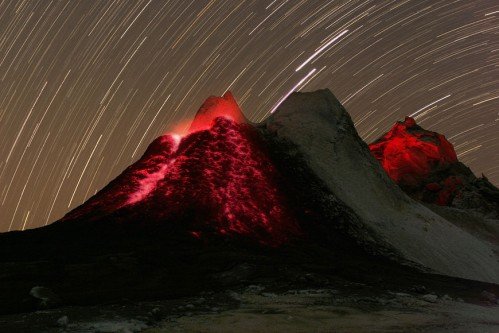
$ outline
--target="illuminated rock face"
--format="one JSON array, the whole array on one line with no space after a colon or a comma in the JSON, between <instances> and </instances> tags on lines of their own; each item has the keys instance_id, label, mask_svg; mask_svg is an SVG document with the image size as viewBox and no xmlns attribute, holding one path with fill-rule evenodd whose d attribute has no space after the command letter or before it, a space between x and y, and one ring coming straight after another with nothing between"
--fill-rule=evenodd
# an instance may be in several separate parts
<instances>
[{"instance_id":1,"label":"illuminated rock face","mask_svg":"<svg viewBox=\"0 0 499 333\"><path fill-rule=\"evenodd\" d=\"M458 162L455 150L452 145L443 135L422 129L412 118L408 117L402 122L397 122L390 131L369 146L373 155L381 164L389 176L404 189L409 192L422 188L434 194L431 201L441 205L447 205L451 203L454 196L459 195L459 189L462 184L462 180L454 176L445 177L435 180L433 176L444 171L454 164Z\"/></svg>"},{"instance_id":2,"label":"illuminated rock face","mask_svg":"<svg viewBox=\"0 0 499 333\"><path fill-rule=\"evenodd\" d=\"M147 221L159 223L176 223L178 219L189 220L185 230L198 238L205 232L246 235L268 245L278 245L301 233L287 200L285 193L277 184L282 183L280 175L269 158L257 130L246 122L232 96L229 92L223 97L210 97L200 109L187 135L182 138L170 135L160 137L151 144L141 159L129 167L111 183L83 205L68 214L63 220L82 219L98 219L118 210L131 211L123 221L141 219L134 214L142 211Z\"/></svg>"},{"instance_id":3,"label":"illuminated rock face","mask_svg":"<svg viewBox=\"0 0 499 333\"><path fill-rule=\"evenodd\" d=\"M412 118L406 117L405 121L396 123L390 131L369 146L372 153L380 162L385 170L392 179L399 184L410 186L417 186L420 182L425 180L431 173L438 169L442 169L447 167L451 164L457 162L457 157L453 147L445 138L444 136L434 132L427 131L418 126Z\"/></svg>"}]
</instances>

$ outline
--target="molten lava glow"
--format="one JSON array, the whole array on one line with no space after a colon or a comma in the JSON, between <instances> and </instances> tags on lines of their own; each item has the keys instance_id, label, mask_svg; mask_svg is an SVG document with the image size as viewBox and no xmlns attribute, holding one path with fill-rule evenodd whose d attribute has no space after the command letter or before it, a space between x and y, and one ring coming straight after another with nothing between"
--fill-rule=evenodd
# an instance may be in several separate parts
<instances>
[{"instance_id":1,"label":"molten lava glow","mask_svg":"<svg viewBox=\"0 0 499 333\"><path fill-rule=\"evenodd\" d=\"M179 216L192 215L192 226L198 236L207 226L214 227L221 234L234 233L248 235L268 244L281 244L291 235L299 234L299 229L286 203L285 195L277 189L276 184L279 176L276 170L258 143L258 135L253 127L246 124L239 124L232 120L224 117L218 117L213 120L212 126L208 129L193 132L182 139L177 150L170 155L170 159L165 168L160 168L161 176L155 173L149 176L154 179L145 183L149 184L154 183L155 187L151 190L147 187L139 187L139 193L132 193L128 203L135 203L138 197L145 201L149 211L161 211L161 219L174 220Z\"/></svg>"},{"instance_id":2,"label":"molten lava glow","mask_svg":"<svg viewBox=\"0 0 499 333\"><path fill-rule=\"evenodd\" d=\"M372 153L380 162L387 173L395 182L407 185L417 185L423 180L427 178L430 173L436 169L446 167L451 164L457 162L457 157L453 147L445 138L444 136L437 133L423 130L418 126L412 118L406 117L405 121L396 123L389 132L385 134L382 138L369 146Z\"/></svg>"},{"instance_id":3,"label":"molten lava glow","mask_svg":"<svg viewBox=\"0 0 499 333\"><path fill-rule=\"evenodd\" d=\"M192 133L198 131L208 129L212 126L214 119L221 116L232 120L238 123L243 123L247 122L235 99L230 91L228 91L221 97L211 96L205 101L197 113L195 118L190 127L188 133Z\"/></svg>"},{"instance_id":4,"label":"molten lava glow","mask_svg":"<svg viewBox=\"0 0 499 333\"><path fill-rule=\"evenodd\" d=\"M137 162L130 166L120 175L82 205L67 214L62 220L71 220L80 218L89 220L96 219L115 211L133 201L134 202L143 199L147 194L151 192L157 182L170 162L172 154L178 146L178 138L170 135L166 135L156 139L151 143L142 157Z\"/></svg>"},{"instance_id":5,"label":"molten lava glow","mask_svg":"<svg viewBox=\"0 0 499 333\"><path fill-rule=\"evenodd\" d=\"M444 169L457 162L457 155L451 143L446 140L444 136L434 132L424 130L416 124L413 118L407 117L404 122L397 122L388 133L369 146L372 154L381 164L391 179L403 187L408 188L416 188L425 185L427 190L437 194L436 203L443 205L448 204L451 196L457 194L457 189L460 184L460 180L451 179L445 180L440 183L427 183L430 176Z\"/></svg>"},{"instance_id":6,"label":"molten lava glow","mask_svg":"<svg viewBox=\"0 0 499 333\"><path fill-rule=\"evenodd\" d=\"M203 105L192 124L189 133L183 137L168 135L162 136L153 142L139 161L127 168L123 173L89 201L69 214L63 219L84 218L97 218L101 216L121 208L138 215L149 221L172 223L181 220L186 222L185 230L197 239L210 230L223 235L234 233L248 236L268 245L278 245L301 232L285 194L276 184L282 179L266 153L257 130L247 123L231 94L227 93L223 98L211 97ZM133 221L138 216L124 217Z\"/></svg>"}]
</instances>

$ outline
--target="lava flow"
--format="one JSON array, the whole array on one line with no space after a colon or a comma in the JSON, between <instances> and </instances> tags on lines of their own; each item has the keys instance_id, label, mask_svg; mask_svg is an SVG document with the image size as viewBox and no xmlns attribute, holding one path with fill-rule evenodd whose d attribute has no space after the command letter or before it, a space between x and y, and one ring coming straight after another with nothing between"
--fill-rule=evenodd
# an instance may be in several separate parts
<instances>
[{"instance_id":1,"label":"lava flow","mask_svg":"<svg viewBox=\"0 0 499 333\"><path fill-rule=\"evenodd\" d=\"M454 176L446 177L445 172L449 167L458 162L456 153L451 143L441 134L425 130L418 126L413 118L408 117L402 122L397 122L388 132L375 142L369 145L372 154L380 163L392 180L409 192L422 187L427 191L434 193L432 201L441 205L448 205L454 196L459 194L459 188L463 181Z\"/></svg>"},{"instance_id":2,"label":"lava flow","mask_svg":"<svg viewBox=\"0 0 499 333\"><path fill-rule=\"evenodd\" d=\"M176 223L188 219L185 229L197 238L205 232L215 231L223 235L232 233L246 235L266 244L275 245L283 243L290 237L300 234L300 229L295 219L284 191L278 186L283 180L268 156L256 128L247 123L232 95L228 93L221 97L210 97L203 105L193 121L188 134L181 138L166 134L152 142L142 157L91 199L65 216L63 220L84 219L100 219L121 208L144 214L125 214L124 221L142 219L164 223Z\"/></svg>"}]
</instances>

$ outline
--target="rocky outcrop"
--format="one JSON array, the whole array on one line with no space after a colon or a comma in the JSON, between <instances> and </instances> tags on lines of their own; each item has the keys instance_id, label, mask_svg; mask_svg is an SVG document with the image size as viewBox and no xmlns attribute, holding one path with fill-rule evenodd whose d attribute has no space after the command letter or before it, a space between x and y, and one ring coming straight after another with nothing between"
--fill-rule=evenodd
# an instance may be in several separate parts
<instances>
[{"instance_id":1,"label":"rocky outcrop","mask_svg":"<svg viewBox=\"0 0 499 333\"><path fill-rule=\"evenodd\" d=\"M437 133L424 130L418 126L413 118L407 117L403 122L397 122L392 129L375 142L369 145L370 150L374 156L381 164L389 176L393 180L402 187L412 187L417 186L428 178L430 174L434 173L447 168L452 164L457 162L457 155L451 143L446 140L444 136Z\"/></svg>"},{"instance_id":2,"label":"rocky outcrop","mask_svg":"<svg viewBox=\"0 0 499 333\"><path fill-rule=\"evenodd\" d=\"M391 179L395 182L408 194L415 199L428 203L465 209L471 209L481 213L491 218L499 218L499 190L488 181L485 176L477 178L468 167L458 161L456 153L451 143L441 134L426 130L417 125L413 118L408 117L402 122L398 122L383 136L369 145L372 154L380 163Z\"/></svg>"}]
</instances>

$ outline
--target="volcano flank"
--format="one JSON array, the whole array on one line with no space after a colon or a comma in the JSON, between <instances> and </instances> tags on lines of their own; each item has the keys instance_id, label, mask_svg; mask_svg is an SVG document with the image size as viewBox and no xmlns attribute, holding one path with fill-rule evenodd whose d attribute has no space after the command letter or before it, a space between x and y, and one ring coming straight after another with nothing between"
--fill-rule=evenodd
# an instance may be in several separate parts
<instances>
[{"instance_id":1,"label":"volcano flank","mask_svg":"<svg viewBox=\"0 0 499 333\"><path fill-rule=\"evenodd\" d=\"M369 146L359 137L348 113L328 89L307 93L293 93L263 123L255 124L247 120L230 92L221 97L210 97L202 105L185 134L166 134L154 140L139 159L87 201L46 228L0 234L0 266L6 273L0 276L0 312L34 311L49 306L29 294L34 286L43 286L59 296L50 306L118 302L125 298L135 300L183 297L211 290L222 290L260 283L279 289L297 286L343 286L354 283L378 290L404 290L420 284L469 298L481 289L494 290L499 282L498 229L493 213L496 208L496 189L484 179L477 178L458 160L453 147L442 135L422 129L410 118L397 124L384 136ZM457 217L471 213L479 223L472 226Z\"/></svg>"},{"instance_id":2,"label":"volcano flank","mask_svg":"<svg viewBox=\"0 0 499 333\"><path fill-rule=\"evenodd\" d=\"M105 188L87 202L64 217L63 221L104 219L121 208L131 212L118 220L122 223L137 221L144 223L162 223L179 224L195 237L200 237L206 232L216 232L222 235L235 233L248 236L268 245L278 245L286 241L288 237L298 235L300 230L283 187L282 177L270 159L257 130L247 122L229 91L224 97L210 97L203 105L194 119L188 134L183 137L168 135L157 138L148 148L142 157Z\"/></svg>"},{"instance_id":3,"label":"volcano flank","mask_svg":"<svg viewBox=\"0 0 499 333\"><path fill-rule=\"evenodd\" d=\"M395 182L408 194L412 197L423 202L432 203L442 206L449 206L477 211L495 219L499 219L499 190L489 182L485 176L478 178L465 165L458 161L456 153L451 143L441 134L426 130L417 125L414 119L408 117L402 122L398 122L384 135L369 146L373 155L381 164L391 179Z\"/></svg>"}]
</instances>

